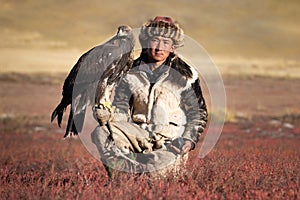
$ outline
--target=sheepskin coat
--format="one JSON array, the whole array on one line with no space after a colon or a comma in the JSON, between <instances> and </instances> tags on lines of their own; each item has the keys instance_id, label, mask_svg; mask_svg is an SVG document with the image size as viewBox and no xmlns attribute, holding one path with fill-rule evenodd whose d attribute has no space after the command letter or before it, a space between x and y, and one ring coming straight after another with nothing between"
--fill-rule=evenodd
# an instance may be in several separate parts
<instances>
[{"instance_id":1,"label":"sheepskin coat","mask_svg":"<svg viewBox=\"0 0 300 200\"><path fill-rule=\"evenodd\" d=\"M131 70L121 81L116 89L113 104L117 108L119 113L127 114L128 120L137 124L144 129L149 131L151 137L155 140L171 141L176 138L181 137L191 141L196 145L202 132L206 125L207 119L207 110L200 85L200 82L197 71L188 65L174 53L171 53L163 65L152 72L147 62L147 55L142 53L140 57L136 59Z\"/></svg>"}]
</instances>

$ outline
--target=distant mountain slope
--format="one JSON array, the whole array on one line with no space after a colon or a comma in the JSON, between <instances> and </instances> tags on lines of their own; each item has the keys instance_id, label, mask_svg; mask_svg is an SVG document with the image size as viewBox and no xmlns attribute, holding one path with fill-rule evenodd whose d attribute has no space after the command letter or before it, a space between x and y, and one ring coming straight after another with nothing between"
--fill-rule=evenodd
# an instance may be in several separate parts
<instances>
[{"instance_id":1,"label":"distant mountain slope","mask_svg":"<svg viewBox=\"0 0 300 200\"><path fill-rule=\"evenodd\" d=\"M90 1L70 0L0 0L0 35L1 39L0 48L26 47L31 48L77 48L85 50L106 39L115 33L117 26L124 23L137 28L146 20L158 15L166 15L174 17L182 24L186 33L204 46L210 53L230 56L237 55L254 57L269 56L297 58L300 45L300 28L299 24L300 18L300 1L296 0L283 1L267 0L249 0L243 1L225 0L221 1L201 0L193 0L185 1L181 0L163 1L140 1L136 0L110 1L88 0Z\"/></svg>"}]
</instances>

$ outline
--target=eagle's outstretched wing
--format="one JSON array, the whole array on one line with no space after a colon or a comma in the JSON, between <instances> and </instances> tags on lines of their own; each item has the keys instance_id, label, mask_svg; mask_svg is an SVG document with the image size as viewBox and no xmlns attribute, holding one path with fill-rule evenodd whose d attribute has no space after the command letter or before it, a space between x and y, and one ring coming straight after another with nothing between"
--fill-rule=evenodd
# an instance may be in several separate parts
<instances>
[{"instance_id":1,"label":"eagle's outstretched wing","mask_svg":"<svg viewBox=\"0 0 300 200\"><path fill-rule=\"evenodd\" d=\"M51 116L51 122L57 117L57 122L60 128L62 122L63 114L67 107L71 104L70 113L66 130L65 137L72 134L77 135L81 130L83 126L86 106L95 104L95 98L98 104L102 101L108 101L106 94L107 87L115 84L131 67L133 60L133 51L134 43L133 34L131 28L127 26L119 26L117 35L105 43L93 48L81 56L66 78L64 82L61 101L57 107L56 107ZM75 127L74 119L76 119L76 125Z\"/></svg>"}]
</instances>

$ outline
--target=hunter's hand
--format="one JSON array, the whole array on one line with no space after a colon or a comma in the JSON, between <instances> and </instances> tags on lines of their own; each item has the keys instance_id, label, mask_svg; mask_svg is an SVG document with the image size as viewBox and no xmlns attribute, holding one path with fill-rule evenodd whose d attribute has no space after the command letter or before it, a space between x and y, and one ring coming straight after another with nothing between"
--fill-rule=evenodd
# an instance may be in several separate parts
<instances>
[{"instance_id":1,"label":"hunter's hand","mask_svg":"<svg viewBox=\"0 0 300 200\"><path fill-rule=\"evenodd\" d=\"M186 140L182 148L182 153L183 155L187 153L192 150L193 145L191 141Z\"/></svg>"},{"instance_id":2,"label":"hunter's hand","mask_svg":"<svg viewBox=\"0 0 300 200\"><path fill-rule=\"evenodd\" d=\"M179 142L177 141L176 140L178 140L177 138L174 142L173 140L173 142L170 147L172 151L176 152L175 153L183 155L187 153L192 150L193 144L192 142L188 140L184 140L183 144L181 146L180 141L178 145L177 143ZM183 142L183 139L182 140Z\"/></svg>"}]
</instances>

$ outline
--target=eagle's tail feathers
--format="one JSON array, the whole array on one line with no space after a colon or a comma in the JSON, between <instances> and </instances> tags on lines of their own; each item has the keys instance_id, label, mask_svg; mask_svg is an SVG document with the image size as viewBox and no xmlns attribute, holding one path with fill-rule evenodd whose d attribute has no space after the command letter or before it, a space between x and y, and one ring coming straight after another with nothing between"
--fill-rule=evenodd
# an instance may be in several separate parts
<instances>
[{"instance_id":1,"label":"eagle's tail feathers","mask_svg":"<svg viewBox=\"0 0 300 200\"><path fill-rule=\"evenodd\" d=\"M71 133L71 131L75 125L74 126L73 111L71 107L70 112L67 125L66 130L64 137L64 138L68 137Z\"/></svg>"},{"instance_id":2,"label":"eagle's tail feathers","mask_svg":"<svg viewBox=\"0 0 300 200\"><path fill-rule=\"evenodd\" d=\"M75 114L75 116L72 109L71 108L68 121L64 138L73 135L77 135L82 131L83 127L84 121L86 110L87 109L82 110L79 114ZM76 120L76 124L75 126L75 122Z\"/></svg>"},{"instance_id":3,"label":"eagle's tail feathers","mask_svg":"<svg viewBox=\"0 0 300 200\"><path fill-rule=\"evenodd\" d=\"M57 122L59 127L61 127L61 121L62 123L63 114L65 109L60 103L55 109L52 114L51 117L51 122L53 122L53 121L57 116Z\"/></svg>"}]
</instances>

